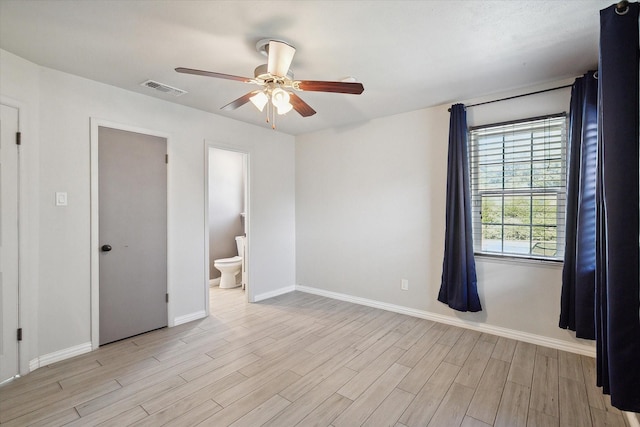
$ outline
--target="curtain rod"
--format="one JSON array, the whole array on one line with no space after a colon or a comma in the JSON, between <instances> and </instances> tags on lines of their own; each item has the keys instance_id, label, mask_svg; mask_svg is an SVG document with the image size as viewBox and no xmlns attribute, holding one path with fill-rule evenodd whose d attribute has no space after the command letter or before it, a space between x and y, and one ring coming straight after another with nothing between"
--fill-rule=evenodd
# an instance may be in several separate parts
<instances>
[{"instance_id":1,"label":"curtain rod","mask_svg":"<svg viewBox=\"0 0 640 427\"><path fill-rule=\"evenodd\" d=\"M523 94L512 96L494 100L472 104L465 106L467 108L488 104L502 101L509 100L522 97L548 92L562 89L572 87L573 84L567 84L569 85L558 86L560 87L551 88ZM451 111L450 107L447 111Z\"/></svg>"}]
</instances>

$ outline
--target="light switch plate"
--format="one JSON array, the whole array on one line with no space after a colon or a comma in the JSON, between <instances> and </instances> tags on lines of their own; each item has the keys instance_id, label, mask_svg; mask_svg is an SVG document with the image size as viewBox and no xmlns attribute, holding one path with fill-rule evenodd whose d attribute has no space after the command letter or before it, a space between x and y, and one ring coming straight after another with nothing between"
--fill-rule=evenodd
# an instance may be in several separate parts
<instances>
[{"instance_id":1,"label":"light switch plate","mask_svg":"<svg viewBox=\"0 0 640 427\"><path fill-rule=\"evenodd\" d=\"M56 206L67 206L68 202L67 193L65 192L56 192L55 195L55 202Z\"/></svg>"}]
</instances>

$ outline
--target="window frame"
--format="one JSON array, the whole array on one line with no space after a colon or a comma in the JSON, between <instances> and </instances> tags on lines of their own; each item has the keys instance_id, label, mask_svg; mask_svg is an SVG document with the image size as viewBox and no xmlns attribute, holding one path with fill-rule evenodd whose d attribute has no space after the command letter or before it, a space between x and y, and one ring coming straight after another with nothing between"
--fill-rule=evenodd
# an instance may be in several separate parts
<instances>
[{"instance_id":1,"label":"window frame","mask_svg":"<svg viewBox=\"0 0 640 427\"><path fill-rule=\"evenodd\" d=\"M469 127L468 132L468 138L470 182L469 180L472 209L472 223L474 246L474 252L475 256L503 259L512 259L528 261L563 263L564 242L566 237L565 228L567 181L567 158L569 146L569 129L568 116L567 112L557 113L503 122ZM552 119L563 119L561 127L560 156L542 161L560 161L560 173L561 185L557 187L533 187L534 164L538 161L534 158L535 140L532 135L529 151L530 155L528 160L513 160L509 162L505 162L505 150L507 129L499 133L502 137L501 145L502 151L502 159L498 164L502 165L502 188L494 189L477 189L477 182L480 169L479 147L472 135L475 131L522 124L531 123L531 129L536 128L532 123ZM551 227L545 224L536 224L533 218L534 210L533 206L535 198L544 198L554 195L556 208L556 220L555 224L556 242L555 256L532 254L534 240L533 231L536 227ZM493 225L501 227L500 251L489 251L483 248L482 238L483 226L492 225L483 222L482 213L483 200L488 197L500 197L502 208L500 222ZM505 219L504 211L505 197L516 197L520 195L529 199L529 220L527 224L509 224ZM529 228L529 254L505 252L505 225L525 227ZM530 179L528 188L522 188L510 189L505 187L505 164L513 165L517 163L529 165Z\"/></svg>"}]
</instances>

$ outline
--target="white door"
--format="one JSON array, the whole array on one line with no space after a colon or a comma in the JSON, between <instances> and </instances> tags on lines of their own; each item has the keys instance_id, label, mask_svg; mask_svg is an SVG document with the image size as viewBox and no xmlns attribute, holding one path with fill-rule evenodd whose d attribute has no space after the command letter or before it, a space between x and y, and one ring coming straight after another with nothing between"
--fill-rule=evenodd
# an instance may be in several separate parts
<instances>
[{"instance_id":1,"label":"white door","mask_svg":"<svg viewBox=\"0 0 640 427\"><path fill-rule=\"evenodd\" d=\"M167 189L166 138L104 127L98 127L99 232L100 251L99 260L99 341L101 345L167 326Z\"/></svg>"},{"instance_id":2,"label":"white door","mask_svg":"<svg viewBox=\"0 0 640 427\"><path fill-rule=\"evenodd\" d=\"M16 142L16 136L18 129L18 109L1 104L0 124L0 273L0 382L10 379L19 373L17 332L18 324L18 146Z\"/></svg>"}]
</instances>

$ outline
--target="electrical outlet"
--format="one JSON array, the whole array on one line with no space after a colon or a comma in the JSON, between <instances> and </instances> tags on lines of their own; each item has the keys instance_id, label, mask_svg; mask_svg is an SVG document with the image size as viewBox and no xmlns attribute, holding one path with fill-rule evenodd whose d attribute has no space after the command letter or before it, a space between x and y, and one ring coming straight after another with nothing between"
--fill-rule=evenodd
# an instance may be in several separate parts
<instances>
[{"instance_id":1,"label":"electrical outlet","mask_svg":"<svg viewBox=\"0 0 640 427\"><path fill-rule=\"evenodd\" d=\"M401 290L408 291L409 284L408 283L408 279L402 279L401 282Z\"/></svg>"}]
</instances>

